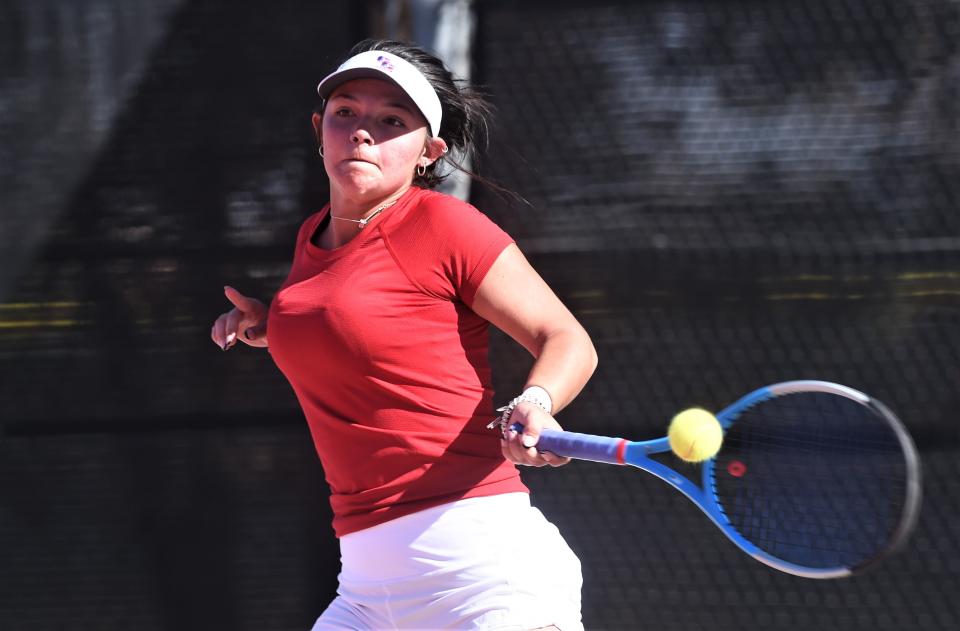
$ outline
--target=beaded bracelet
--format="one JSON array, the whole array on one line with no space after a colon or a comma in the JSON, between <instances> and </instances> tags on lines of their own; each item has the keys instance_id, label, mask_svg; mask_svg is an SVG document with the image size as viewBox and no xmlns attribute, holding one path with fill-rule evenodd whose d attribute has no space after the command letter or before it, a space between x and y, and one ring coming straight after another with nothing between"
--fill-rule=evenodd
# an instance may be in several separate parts
<instances>
[{"instance_id":1,"label":"beaded bracelet","mask_svg":"<svg viewBox=\"0 0 960 631\"><path fill-rule=\"evenodd\" d=\"M552 413L552 400L548 392L543 388L539 386L530 386L523 391L520 395L511 400L508 404L497 409L501 414L487 425L487 429L492 429L499 425L502 434L505 436L508 430L509 419L516 407L522 402L531 402L550 414Z\"/></svg>"}]
</instances>

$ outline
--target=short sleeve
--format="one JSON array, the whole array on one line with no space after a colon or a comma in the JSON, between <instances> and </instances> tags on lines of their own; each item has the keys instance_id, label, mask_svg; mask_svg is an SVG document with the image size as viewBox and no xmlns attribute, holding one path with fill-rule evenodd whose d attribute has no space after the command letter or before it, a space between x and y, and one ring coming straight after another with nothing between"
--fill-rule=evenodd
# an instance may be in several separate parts
<instances>
[{"instance_id":1,"label":"short sleeve","mask_svg":"<svg viewBox=\"0 0 960 631\"><path fill-rule=\"evenodd\" d=\"M490 268L505 248L515 241L488 217L471 205L450 196L425 190L418 203L411 206L404 216L391 225L387 233L388 246L409 279L427 293L447 299L458 299L470 306L482 282Z\"/></svg>"}]
</instances>

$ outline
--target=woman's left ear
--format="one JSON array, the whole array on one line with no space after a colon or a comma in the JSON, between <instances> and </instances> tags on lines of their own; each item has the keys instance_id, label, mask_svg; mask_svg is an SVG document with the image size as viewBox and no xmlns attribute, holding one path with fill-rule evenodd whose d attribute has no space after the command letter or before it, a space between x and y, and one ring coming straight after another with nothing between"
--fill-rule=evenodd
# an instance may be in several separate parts
<instances>
[{"instance_id":1,"label":"woman's left ear","mask_svg":"<svg viewBox=\"0 0 960 631\"><path fill-rule=\"evenodd\" d=\"M434 162L447 152L448 148L446 142L440 137L429 137L425 144L425 151L424 155L429 161L425 167Z\"/></svg>"},{"instance_id":2,"label":"woman's left ear","mask_svg":"<svg viewBox=\"0 0 960 631\"><path fill-rule=\"evenodd\" d=\"M315 132L318 143L322 146L322 118L320 114L314 111L311 118L311 122Z\"/></svg>"}]
</instances>

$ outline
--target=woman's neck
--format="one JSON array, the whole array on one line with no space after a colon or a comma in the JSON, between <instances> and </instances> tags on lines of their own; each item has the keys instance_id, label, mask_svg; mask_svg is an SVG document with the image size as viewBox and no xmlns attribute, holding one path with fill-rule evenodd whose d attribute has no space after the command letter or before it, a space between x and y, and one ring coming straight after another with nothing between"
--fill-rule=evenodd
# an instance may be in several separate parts
<instances>
[{"instance_id":1,"label":"woman's neck","mask_svg":"<svg viewBox=\"0 0 960 631\"><path fill-rule=\"evenodd\" d=\"M360 220L375 211L378 207L400 198L411 186L407 184L398 190L386 195L360 196L348 195L341 191L335 189L331 189L331 200L330 207L333 215L347 219Z\"/></svg>"},{"instance_id":2,"label":"woman's neck","mask_svg":"<svg viewBox=\"0 0 960 631\"><path fill-rule=\"evenodd\" d=\"M389 195L365 199L354 198L346 196L335 190L331 190L330 214L331 219L327 227L320 236L320 246L330 249L342 246L356 236L370 222L374 222L379 214L398 200L411 186L407 186Z\"/></svg>"}]
</instances>

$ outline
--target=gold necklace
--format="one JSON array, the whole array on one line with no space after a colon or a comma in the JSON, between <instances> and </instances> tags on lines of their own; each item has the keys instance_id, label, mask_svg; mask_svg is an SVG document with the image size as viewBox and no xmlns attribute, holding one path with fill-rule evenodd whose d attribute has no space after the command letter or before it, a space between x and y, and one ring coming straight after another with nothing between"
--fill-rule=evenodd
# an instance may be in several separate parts
<instances>
[{"instance_id":1,"label":"gold necklace","mask_svg":"<svg viewBox=\"0 0 960 631\"><path fill-rule=\"evenodd\" d=\"M397 202L399 200L393 200L378 207L366 217L361 219L353 219L334 216L331 209L330 215L333 219L352 222L358 224L358 230L362 230L370 221L384 210Z\"/></svg>"}]
</instances>

